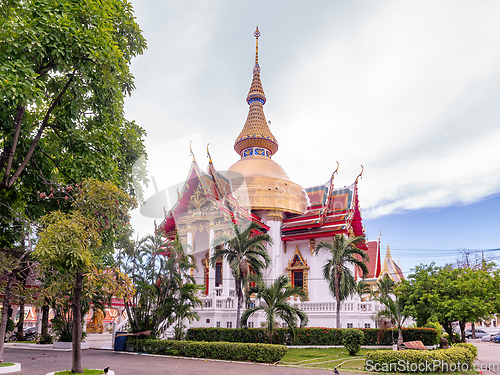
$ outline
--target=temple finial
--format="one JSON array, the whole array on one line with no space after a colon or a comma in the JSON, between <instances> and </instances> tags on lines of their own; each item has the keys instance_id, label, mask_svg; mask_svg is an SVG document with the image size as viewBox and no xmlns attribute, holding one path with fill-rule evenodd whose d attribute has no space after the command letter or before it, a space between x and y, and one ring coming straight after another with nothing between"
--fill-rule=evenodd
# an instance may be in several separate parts
<instances>
[{"instance_id":1,"label":"temple finial","mask_svg":"<svg viewBox=\"0 0 500 375\"><path fill-rule=\"evenodd\" d=\"M192 155L193 159L193 161L196 161L195 156L193 152L192 147L191 148L192 141L190 141L190 154Z\"/></svg>"},{"instance_id":2,"label":"temple finial","mask_svg":"<svg viewBox=\"0 0 500 375\"><path fill-rule=\"evenodd\" d=\"M256 50L255 65L253 69L253 77L250 89L248 94L246 100L250 107L248 116L242 131L237 138L234 145L234 149L242 158L248 156L261 156L270 158L278 151L278 143L274 136L270 130L263 111L263 106L266 102L266 96L265 96L260 77L260 67L258 61L258 39L261 35L257 26L254 35L256 39Z\"/></svg>"},{"instance_id":3,"label":"temple finial","mask_svg":"<svg viewBox=\"0 0 500 375\"><path fill-rule=\"evenodd\" d=\"M207 145L207 155L209 158L209 163L212 163L212 159L209 151L209 142Z\"/></svg>"},{"instance_id":4,"label":"temple finial","mask_svg":"<svg viewBox=\"0 0 500 375\"><path fill-rule=\"evenodd\" d=\"M362 170L361 170L360 174L356 177L356 183L358 183L358 179L361 178L362 178L362 176L364 169L363 165L361 165Z\"/></svg>"},{"instance_id":5,"label":"temple finial","mask_svg":"<svg viewBox=\"0 0 500 375\"><path fill-rule=\"evenodd\" d=\"M339 162L337 161L336 160L337 166L337 167L335 171L333 173L331 179L333 180L336 173L338 173L339 166Z\"/></svg>"},{"instance_id":6,"label":"temple finial","mask_svg":"<svg viewBox=\"0 0 500 375\"><path fill-rule=\"evenodd\" d=\"M258 28L258 24L254 33L254 35L256 39L256 48L255 65L255 69L259 69L258 60L258 39L260 36L261 35Z\"/></svg>"}]
</instances>

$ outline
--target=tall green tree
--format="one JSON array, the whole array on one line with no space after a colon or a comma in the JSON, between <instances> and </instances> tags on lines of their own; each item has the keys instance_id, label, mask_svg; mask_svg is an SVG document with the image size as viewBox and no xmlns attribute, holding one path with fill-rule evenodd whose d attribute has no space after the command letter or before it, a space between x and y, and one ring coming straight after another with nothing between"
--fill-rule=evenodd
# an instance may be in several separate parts
<instances>
[{"instance_id":1,"label":"tall green tree","mask_svg":"<svg viewBox=\"0 0 500 375\"><path fill-rule=\"evenodd\" d=\"M123 114L123 97L130 94L134 86L130 67L131 59L142 52L147 45L133 16L132 7L126 0L112 0L106 1L8 0L2 3L4 10L0 15L0 127L1 150L0 157L0 190L12 188L29 166L36 168L31 162L44 158L60 173L72 178L81 173L91 172L96 179L117 181L117 173L120 166L130 169L126 154L134 148L142 148L141 143L127 137L131 131L136 138L143 131L135 125L126 121ZM127 188L133 186L133 174L126 177ZM129 148L123 149L124 137Z\"/></svg>"},{"instance_id":2,"label":"tall green tree","mask_svg":"<svg viewBox=\"0 0 500 375\"><path fill-rule=\"evenodd\" d=\"M128 211L135 207L135 200L110 182L103 183L91 179L84 182L73 203L73 210L68 213L55 211L44 217L41 221L43 228L41 232L39 241L34 252L34 256L40 263L42 268L55 269L63 278L68 277L73 278L72 290L73 340L72 356L73 354L72 372L83 373L81 358L82 312L82 295L84 284L84 274L89 273L91 268L99 268L104 252L113 250L111 246L120 227L127 225L129 220Z\"/></svg>"},{"instance_id":3,"label":"tall green tree","mask_svg":"<svg viewBox=\"0 0 500 375\"><path fill-rule=\"evenodd\" d=\"M396 284L388 275L384 275L383 277L378 279L374 286L374 288L371 294L372 298L386 298L393 294L396 286Z\"/></svg>"},{"instance_id":4,"label":"tall green tree","mask_svg":"<svg viewBox=\"0 0 500 375\"><path fill-rule=\"evenodd\" d=\"M267 234L262 233L258 224L252 221L248 225L242 228L235 224L233 226L232 236L222 235L214 240L213 245L216 249L210 259L211 266L215 268L217 260L220 258L226 259L229 264L232 274L235 280L235 291L237 299L236 327L241 328L241 307L243 300L243 294L244 282L251 273L258 278L263 276L263 270L269 265L270 259L264 244L272 244L272 238Z\"/></svg>"},{"instance_id":5,"label":"tall green tree","mask_svg":"<svg viewBox=\"0 0 500 375\"><path fill-rule=\"evenodd\" d=\"M341 329L340 316L340 308L341 302L354 293L356 289L356 281L350 267L354 266L358 266L363 275L369 272L365 263L369 258L366 252L356 247L356 242L364 240L364 236L352 237L336 234L332 242L320 242L315 248L314 253L317 254L323 250L327 251L330 255L323 267L323 277L328 282L330 293L336 298L336 327Z\"/></svg>"},{"instance_id":6,"label":"tall green tree","mask_svg":"<svg viewBox=\"0 0 500 375\"><path fill-rule=\"evenodd\" d=\"M127 312L130 318L132 330L136 333L150 331L155 335L161 334L174 324L178 328L178 332L182 331L182 324L184 319L192 320L198 318L194 309L202 304L197 295L202 286L196 284L194 278L190 273L190 269L196 269L195 259L189 252L189 246L182 243L178 237L173 241L164 241L161 237L161 232L157 232L131 244L119 255L121 267L131 278L136 289L136 293L129 301L125 301Z\"/></svg>"},{"instance_id":7,"label":"tall green tree","mask_svg":"<svg viewBox=\"0 0 500 375\"><path fill-rule=\"evenodd\" d=\"M363 299L365 295L369 295L371 291L371 287L363 278L356 283L356 288L355 293L362 299Z\"/></svg>"},{"instance_id":8,"label":"tall green tree","mask_svg":"<svg viewBox=\"0 0 500 375\"><path fill-rule=\"evenodd\" d=\"M402 328L409 316L405 308L404 302L400 299L396 297L392 297L388 295L382 295L376 299L385 307L377 313L376 318L386 318L390 319L392 324L396 326L398 330L398 336L397 345L399 350L403 341Z\"/></svg>"},{"instance_id":9,"label":"tall green tree","mask_svg":"<svg viewBox=\"0 0 500 375\"><path fill-rule=\"evenodd\" d=\"M241 325L246 326L249 318L254 314L261 311L265 314L267 327L269 344L272 344L272 340L276 322L278 318L287 324L294 338L296 329L300 321L300 327L306 326L308 322L307 314L297 308L290 305L288 299L294 296L298 296L302 298L306 298L306 294L302 288L292 286L286 276L282 275L271 285L267 287L262 280L254 286L249 288L247 292L249 295L255 293L256 299L264 302L245 310L241 318Z\"/></svg>"},{"instance_id":10,"label":"tall green tree","mask_svg":"<svg viewBox=\"0 0 500 375\"><path fill-rule=\"evenodd\" d=\"M451 340L455 340L453 333L453 323L458 322L461 333L462 341L465 341L465 327L467 322L475 322L481 319L487 319L500 311L500 275L498 270L487 269L454 268L450 265L442 267L436 267L432 264L428 266L418 266L413 274L409 275L408 279L397 288L398 295L403 299L408 311L415 317L419 325L424 325L431 319L439 322L449 335Z\"/></svg>"},{"instance_id":11,"label":"tall green tree","mask_svg":"<svg viewBox=\"0 0 500 375\"><path fill-rule=\"evenodd\" d=\"M141 184L145 180L145 148L143 143L144 131L140 126L125 119L123 113L123 97L131 93L134 86L130 65L132 58L142 53L146 46L145 40L134 18L131 5L125 0L100 1L16 0L1 1L0 13L0 250L18 259L5 275L10 279L21 271L27 247L17 252L26 233L17 229L20 225L19 216L30 216L31 222L54 210L70 211L70 206L59 205L56 200L39 201L39 192L48 190L47 184L55 182L61 185L73 185L91 177L110 181L141 198ZM10 293L7 287L3 303L8 305ZM0 332L0 358L3 352L3 338Z\"/></svg>"}]
</instances>

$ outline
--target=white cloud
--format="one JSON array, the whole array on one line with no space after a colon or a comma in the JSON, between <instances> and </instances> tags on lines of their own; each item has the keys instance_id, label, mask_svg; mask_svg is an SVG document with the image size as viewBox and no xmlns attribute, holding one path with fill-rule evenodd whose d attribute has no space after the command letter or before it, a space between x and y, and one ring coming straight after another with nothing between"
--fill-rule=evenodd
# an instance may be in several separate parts
<instances>
[{"instance_id":1,"label":"white cloud","mask_svg":"<svg viewBox=\"0 0 500 375\"><path fill-rule=\"evenodd\" d=\"M146 128L149 134L148 147L153 147L196 133L209 143L216 167L223 170L238 160L231 146L245 122L247 107L244 101L250 84L253 59L253 25L258 23L261 30L260 49L263 86L268 98L264 111L281 146L275 158L295 182L308 187L328 180L337 160L341 163L337 185L350 184L359 172L361 163L366 167L360 187L361 199L366 219L400 211L473 202L500 191L500 156L498 124L500 120L500 25L500 2L418 1L365 3L319 2L307 7L301 2L258 2L256 8L230 2L185 2L163 1L142 3L134 1L139 21L148 39L149 50L134 62L137 90L127 102L127 115ZM185 153L172 160L165 160L164 175L191 160Z\"/></svg>"}]
</instances>

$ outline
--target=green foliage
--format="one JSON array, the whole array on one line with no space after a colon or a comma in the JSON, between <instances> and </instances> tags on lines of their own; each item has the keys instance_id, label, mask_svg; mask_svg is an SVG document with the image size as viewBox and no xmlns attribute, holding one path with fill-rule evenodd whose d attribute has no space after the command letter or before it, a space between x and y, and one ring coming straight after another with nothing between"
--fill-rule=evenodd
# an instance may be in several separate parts
<instances>
[{"instance_id":1,"label":"green foliage","mask_svg":"<svg viewBox=\"0 0 500 375\"><path fill-rule=\"evenodd\" d=\"M455 346L449 349L437 350L409 350L391 351L385 350L368 352L365 356L365 369L369 371L396 372L448 372L459 363L471 369L476 356L469 348ZM434 364L439 365L439 367L434 367ZM462 368L457 370L461 372Z\"/></svg>"},{"instance_id":2,"label":"green foliage","mask_svg":"<svg viewBox=\"0 0 500 375\"><path fill-rule=\"evenodd\" d=\"M428 322L425 326L425 327L430 328L432 328L436 330L438 334L436 338L436 340L435 344L439 344L440 339L442 336L442 326L438 323L440 322Z\"/></svg>"},{"instance_id":3,"label":"green foliage","mask_svg":"<svg viewBox=\"0 0 500 375\"><path fill-rule=\"evenodd\" d=\"M335 297L337 305L336 318L336 326L340 329L340 303L356 292L356 282L350 268L353 265L359 267L363 275L368 273L368 269L365 263L368 259L367 252L356 247L356 242L364 240L362 236L348 238L343 235L335 235L332 242L320 242L316 247L314 251L315 254L322 250L326 250L331 257L326 262L323 267L323 277L328 282L330 294Z\"/></svg>"},{"instance_id":4,"label":"green foliage","mask_svg":"<svg viewBox=\"0 0 500 375\"><path fill-rule=\"evenodd\" d=\"M364 341L364 334L361 330L357 329L344 329L342 332L342 343L348 351L351 356L355 355L359 352Z\"/></svg>"},{"instance_id":5,"label":"green foliage","mask_svg":"<svg viewBox=\"0 0 500 375\"><path fill-rule=\"evenodd\" d=\"M240 317L241 306L243 299L243 291L244 285L250 275L250 268L256 278L262 278L262 271L268 266L270 259L264 243L272 244L272 238L267 234L263 234L258 224L252 221L245 226L234 223L233 227L233 231L230 236L224 235L214 238L213 245L216 249L210 260L211 266L215 268L218 258L224 258L230 265L232 274L235 280L235 285L237 300L237 306L236 327L241 328Z\"/></svg>"},{"instance_id":6,"label":"green foliage","mask_svg":"<svg viewBox=\"0 0 500 375\"><path fill-rule=\"evenodd\" d=\"M41 344L51 344L54 342L53 337L53 336L47 333L41 335L38 343ZM62 341L61 339L60 341Z\"/></svg>"},{"instance_id":7,"label":"green foliage","mask_svg":"<svg viewBox=\"0 0 500 375\"><path fill-rule=\"evenodd\" d=\"M181 243L178 236L174 241L164 241L159 232L152 236L148 236L137 242L123 241L123 247L118 256L118 261L124 272L128 274L136 288L136 292L126 304L127 311L129 315L133 332L140 332L151 330L156 335L160 334L173 324L177 338L182 338L184 329L184 319L191 321L200 319L195 309L201 302L197 295L202 286L196 284L190 273L191 268L197 269L194 257L188 254L188 246Z\"/></svg>"},{"instance_id":8,"label":"green foliage","mask_svg":"<svg viewBox=\"0 0 500 375\"><path fill-rule=\"evenodd\" d=\"M129 191L135 189L140 193L140 186L134 186L134 172L131 161L145 153L141 138L144 133L142 129L124 119L123 97L130 94L134 86L130 65L132 58L143 52L146 43L134 18L131 5L123 0L96 1L11 0L8 11L0 17L0 137L3 149L0 155L1 189L10 188L31 161L36 161L45 179L70 178L78 181L80 176L113 181ZM30 172L31 178L40 180L40 176ZM16 151L12 158L7 156L12 148Z\"/></svg>"},{"instance_id":9,"label":"green foliage","mask_svg":"<svg viewBox=\"0 0 500 375\"><path fill-rule=\"evenodd\" d=\"M438 321L450 336L454 339L452 323L458 321L463 334L466 322L473 322L488 318L500 310L500 300L498 292L500 285L500 274L498 270L493 271L486 266L482 269L437 267L432 264L428 266L418 266L408 279L400 284L397 291L411 315L416 318L417 324L426 324L431 318Z\"/></svg>"},{"instance_id":10,"label":"green foliage","mask_svg":"<svg viewBox=\"0 0 500 375\"><path fill-rule=\"evenodd\" d=\"M286 345L343 345L342 340L342 333L344 329L314 327L297 328L296 334L293 340L288 329L284 328L275 329L272 343ZM196 341L225 341L229 342L266 343L268 339L266 329L260 328L243 328L239 329L219 328L192 328L187 331L187 340ZM421 341L426 345L434 345L436 341L437 331L431 328L407 328L403 327L402 330L404 341ZM357 329L364 333L364 340L362 345L392 345L396 342L397 336L397 329L388 329L381 342L377 342L377 336L379 329Z\"/></svg>"},{"instance_id":11,"label":"green foliage","mask_svg":"<svg viewBox=\"0 0 500 375\"><path fill-rule=\"evenodd\" d=\"M13 320L9 317L7 317L6 333L14 331L15 327L15 324Z\"/></svg>"},{"instance_id":12,"label":"green foliage","mask_svg":"<svg viewBox=\"0 0 500 375\"><path fill-rule=\"evenodd\" d=\"M269 337L269 343L272 344L272 338L277 317L288 324L292 337L295 337L296 328L299 322L301 327L307 325L308 319L307 315L299 309L290 305L288 299L296 295L306 299L306 294L302 288L292 286L286 277L282 275L269 287L265 285L263 281L259 281L255 286L248 289L247 294L250 295L256 292L256 300L261 300L265 303L249 308L245 311L241 319L241 325L245 327L250 316L260 311L264 313L266 317L267 329Z\"/></svg>"},{"instance_id":13,"label":"green foliage","mask_svg":"<svg viewBox=\"0 0 500 375\"><path fill-rule=\"evenodd\" d=\"M453 347L457 347L466 348L470 350L475 358L476 358L478 353L478 349L475 345L467 343L457 343L453 345Z\"/></svg>"},{"instance_id":14,"label":"green foliage","mask_svg":"<svg viewBox=\"0 0 500 375\"><path fill-rule=\"evenodd\" d=\"M384 275L384 277L378 279L374 286L374 289L371 294L371 297L376 299L381 298L387 298L392 294L393 294L395 290L396 284L388 275Z\"/></svg>"},{"instance_id":15,"label":"green foliage","mask_svg":"<svg viewBox=\"0 0 500 375\"><path fill-rule=\"evenodd\" d=\"M279 361L282 357L286 355L287 349L285 346L277 345L246 343L213 342L162 340L141 340L129 338L127 345L129 350L143 352L151 354L168 355L185 357L218 359L223 360L259 362L266 363L274 363Z\"/></svg>"}]
</instances>

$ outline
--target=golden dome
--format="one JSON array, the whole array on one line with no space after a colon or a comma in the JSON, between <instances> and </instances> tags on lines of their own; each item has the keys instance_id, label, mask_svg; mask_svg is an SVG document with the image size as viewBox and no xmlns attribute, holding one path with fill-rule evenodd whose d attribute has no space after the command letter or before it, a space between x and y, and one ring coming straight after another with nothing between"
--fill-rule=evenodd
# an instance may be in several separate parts
<instances>
[{"instance_id":1,"label":"golden dome","mask_svg":"<svg viewBox=\"0 0 500 375\"><path fill-rule=\"evenodd\" d=\"M307 208L307 200L305 192L301 186L289 180L282 167L271 159L264 156L248 156L238 161L229 168L226 177L232 181L233 189L240 204L244 207L253 210L258 210L277 211L300 214L304 213Z\"/></svg>"}]
</instances>

